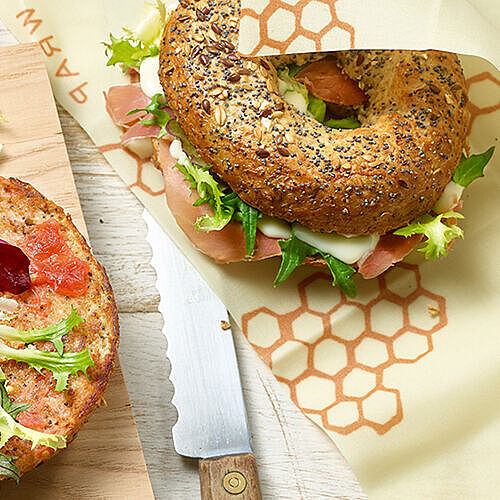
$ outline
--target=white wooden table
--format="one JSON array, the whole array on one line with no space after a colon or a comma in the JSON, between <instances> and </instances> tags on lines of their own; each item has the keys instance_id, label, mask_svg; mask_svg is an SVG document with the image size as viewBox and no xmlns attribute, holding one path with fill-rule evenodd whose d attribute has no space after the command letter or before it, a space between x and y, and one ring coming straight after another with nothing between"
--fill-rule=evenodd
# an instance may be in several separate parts
<instances>
[{"instance_id":1,"label":"white wooden table","mask_svg":"<svg viewBox=\"0 0 500 500\"><path fill-rule=\"evenodd\" d=\"M162 318L157 309L159 297L154 285L155 275L150 263L151 251L145 239L146 228L142 216L143 207L119 178L77 123L66 111L59 107L60 118L94 253L107 270L115 292L121 324L120 357L156 499L196 499L199 494L197 462L175 454L170 430L177 417L175 409L170 402L174 393L168 377L169 366L165 356L166 341L162 333ZM234 332L248 413L264 498L319 500L329 498L360 499L366 498L348 465L329 439L299 411L282 391L267 367L256 355L240 332ZM0 46L14 42L0 22Z\"/></svg>"}]
</instances>

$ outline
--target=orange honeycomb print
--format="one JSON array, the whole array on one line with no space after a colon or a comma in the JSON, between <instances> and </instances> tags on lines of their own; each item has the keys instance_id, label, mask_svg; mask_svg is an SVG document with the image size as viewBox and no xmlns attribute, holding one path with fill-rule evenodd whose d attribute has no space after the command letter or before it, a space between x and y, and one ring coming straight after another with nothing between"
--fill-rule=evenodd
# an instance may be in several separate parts
<instances>
[{"instance_id":1,"label":"orange honeycomb print","mask_svg":"<svg viewBox=\"0 0 500 500\"><path fill-rule=\"evenodd\" d=\"M363 426L371 427L379 434L385 434L404 417L399 389L388 386L384 379L385 371L393 365L415 363L433 350L433 335L447 324L446 303L444 298L431 292L422 286L420 272L416 265L401 263L382 276L364 283L356 299L349 299L339 289L331 287L331 276L321 272L313 274L299 283L297 289L300 299L300 306L283 314L278 314L263 306L242 316L243 332L259 354L271 367L276 377L288 391L295 404L324 428L342 434L348 434Z\"/></svg>"},{"instance_id":2,"label":"orange honeycomb print","mask_svg":"<svg viewBox=\"0 0 500 500\"><path fill-rule=\"evenodd\" d=\"M245 35L240 38L239 51L246 56L254 56L271 53L278 54L300 52L320 52L328 47L343 46L354 48L355 40L355 31L352 25L339 19L336 9L337 0L269 0L262 2L255 2L251 0L243 0L240 17L240 29Z\"/></svg>"}]
</instances>

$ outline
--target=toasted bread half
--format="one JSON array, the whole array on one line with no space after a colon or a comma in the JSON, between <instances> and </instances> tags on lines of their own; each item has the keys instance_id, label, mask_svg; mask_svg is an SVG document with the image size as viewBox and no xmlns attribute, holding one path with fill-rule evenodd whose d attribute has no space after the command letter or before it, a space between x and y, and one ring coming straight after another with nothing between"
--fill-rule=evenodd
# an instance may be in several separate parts
<instances>
[{"instance_id":1,"label":"toasted bread half","mask_svg":"<svg viewBox=\"0 0 500 500\"><path fill-rule=\"evenodd\" d=\"M17 301L16 317L9 321L9 325L24 330L52 325L67 317L73 306L84 321L63 338L65 351L78 352L88 348L94 363L88 370L86 374L70 375L67 389L56 393L53 375L44 369L41 374L25 364L11 360L0 362L0 366L7 378L6 386L10 398L20 403L30 403L30 407L18 415L18 421L24 425L42 432L63 435L70 442L93 411L103 400L103 393L115 363L119 338L119 328L117 312L112 290L105 270L94 257L88 244L72 222L70 216L28 184L19 180L0 177L0 238L14 245L19 245L33 227L53 218L59 223L60 230L74 255L88 263L90 271L86 277L87 291L81 296L71 297L55 292L49 284L37 285L19 295L0 292L0 296ZM12 436L0 452L18 457L15 463L23 474L55 454L56 450L39 445L32 449L32 442ZM36 342L34 347L44 350L54 350L51 342ZM4 342L15 348L16 343Z\"/></svg>"}]
</instances>

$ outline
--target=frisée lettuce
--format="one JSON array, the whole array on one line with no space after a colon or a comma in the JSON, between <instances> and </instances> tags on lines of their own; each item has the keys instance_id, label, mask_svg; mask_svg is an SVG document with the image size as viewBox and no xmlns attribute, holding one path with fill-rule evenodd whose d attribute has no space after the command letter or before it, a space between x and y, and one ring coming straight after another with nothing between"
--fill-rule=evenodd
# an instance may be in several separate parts
<instances>
[{"instance_id":1,"label":"fris\u00e9e lettuce","mask_svg":"<svg viewBox=\"0 0 500 500\"><path fill-rule=\"evenodd\" d=\"M32 449L39 444L56 449L66 447L66 439L63 435L44 433L31 429L21 424L16 420L19 414L29 408L32 405L24 403L16 403L10 399L5 384L5 379L0 380L0 447L3 447L10 438L15 436L32 442ZM0 474L8 475L14 477L8 473L10 468L4 469L3 466L0 470Z\"/></svg>"},{"instance_id":2,"label":"fris\u00e9e lettuce","mask_svg":"<svg viewBox=\"0 0 500 500\"><path fill-rule=\"evenodd\" d=\"M158 55L159 51L159 45L164 26L168 18L169 13L161 0L145 0L138 24L132 29L124 27L125 36L118 38L110 34L110 43L103 43L106 48L106 55L110 57L107 62L107 66L118 64L122 64L123 73L130 67L139 67L143 60L149 57Z\"/></svg>"},{"instance_id":3,"label":"fris\u00e9e lettuce","mask_svg":"<svg viewBox=\"0 0 500 500\"><path fill-rule=\"evenodd\" d=\"M409 237L416 234L421 234L426 236L425 246L418 251L425 253L425 259L434 259L447 254L448 248L452 240L458 237L463 238L463 231L458 225L447 225L442 220L451 218L460 219L464 218L462 214L455 212L448 212L434 216L427 214L421 217L415 221L395 231L394 234L400 236Z\"/></svg>"},{"instance_id":4,"label":"fris\u00e9e lettuce","mask_svg":"<svg viewBox=\"0 0 500 500\"><path fill-rule=\"evenodd\" d=\"M0 325L0 338L7 340L23 342L29 344L38 341L51 341L56 349L57 353L61 356L63 355L64 346L62 341L62 337L70 332L74 328L83 321L73 306L70 313L70 315L58 323L44 328L27 330L23 331L5 324ZM12 319L10 318L0 318L3 319Z\"/></svg>"}]
</instances>

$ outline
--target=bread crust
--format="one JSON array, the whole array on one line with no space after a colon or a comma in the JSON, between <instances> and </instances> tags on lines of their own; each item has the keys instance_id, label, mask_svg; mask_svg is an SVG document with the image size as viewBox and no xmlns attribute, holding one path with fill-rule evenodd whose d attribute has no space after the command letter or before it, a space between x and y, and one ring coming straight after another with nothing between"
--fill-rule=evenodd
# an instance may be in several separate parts
<instances>
[{"instance_id":1,"label":"bread crust","mask_svg":"<svg viewBox=\"0 0 500 500\"><path fill-rule=\"evenodd\" d=\"M236 54L239 8L239 2L232 0L201 0L195 3L183 3L172 15L165 29L160 50L160 78L168 103L175 111L181 126L206 162L244 201L265 213L292 222L298 222L314 230L355 235L373 233L382 234L401 226L431 210L456 168L465 142L467 119L465 81L457 55L438 51L365 50L340 52L331 54L349 77L355 79L368 96L368 103L357 113L363 127L353 130L332 130L286 103L278 92L276 71L269 58L243 59Z\"/></svg>"},{"instance_id":2,"label":"bread crust","mask_svg":"<svg viewBox=\"0 0 500 500\"><path fill-rule=\"evenodd\" d=\"M87 262L91 270L87 278L88 291L81 297L69 297L56 293L47 285L38 285L20 295L15 295L0 292L0 296L11 298L18 302L17 317L8 323L21 329L38 328L55 323L66 317L74 306L84 321L64 338L65 348L74 352L89 348L95 366L88 368L88 378L81 373L69 377L67 391L54 392L54 382L51 374L41 375L24 363L12 361L0 361L0 365L7 378L7 385L10 397L19 402L31 403L31 407L19 415L20 422L39 431L64 435L69 443L74 437L96 407L103 402L102 396L114 366L119 340L118 316L113 294L106 272L93 255L86 241L63 210L28 184L13 178L7 179L0 176L0 238L14 244L20 242L32 226L53 218L59 223L61 231L74 255ZM39 445L31 450L31 442L13 436L0 451L7 454L19 457L15 462L23 474L56 454L58 450ZM48 342L36 342L35 346L40 349L48 349L53 345Z\"/></svg>"}]
</instances>

